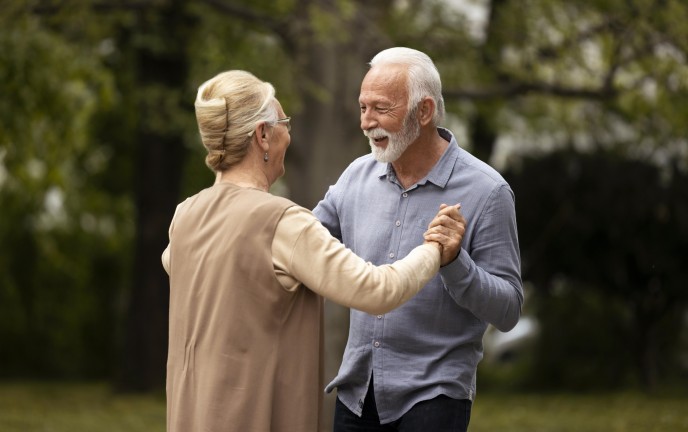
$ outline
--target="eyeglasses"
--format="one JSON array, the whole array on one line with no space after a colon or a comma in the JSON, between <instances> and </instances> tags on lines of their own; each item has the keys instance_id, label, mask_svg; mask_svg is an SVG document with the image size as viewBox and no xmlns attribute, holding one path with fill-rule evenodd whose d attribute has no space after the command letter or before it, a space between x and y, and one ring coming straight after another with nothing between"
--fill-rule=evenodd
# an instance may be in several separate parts
<instances>
[{"instance_id":1,"label":"eyeglasses","mask_svg":"<svg viewBox=\"0 0 688 432\"><path fill-rule=\"evenodd\" d=\"M291 131L291 127L290 122L291 117L284 117L286 118L279 119L274 122L277 123L284 123L287 129L287 131ZM250 137L254 134L255 130L253 130L247 134Z\"/></svg>"},{"instance_id":2,"label":"eyeglasses","mask_svg":"<svg viewBox=\"0 0 688 432\"><path fill-rule=\"evenodd\" d=\"M286 118L279 119L275 122L278 123L284 123L287 129L287 131L291 131L291 127L290 122L291 117L284 117Z\"/></svg>"}]
</instances>

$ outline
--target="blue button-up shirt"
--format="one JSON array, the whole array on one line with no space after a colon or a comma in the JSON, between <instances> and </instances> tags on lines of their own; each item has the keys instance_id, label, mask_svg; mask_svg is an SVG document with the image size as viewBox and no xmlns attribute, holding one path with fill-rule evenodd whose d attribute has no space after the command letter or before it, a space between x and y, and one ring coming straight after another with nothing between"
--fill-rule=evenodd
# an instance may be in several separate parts
<instances>
[{"instance_id":1,"label":"blue button-up shirt","mask_svg":"<svg viewBox=\"0 0 688 432\"><path fill-rule=\"evenodd\" d=\"M448 130L440 128L439 132L449 143L445 152L425 178L405 190L397 179L391 164L379 163L370 154L356 159L345 171L313 211L331 233L362 258L377 265L387 264L404 257L416 246L423 242L423 234L443 203L450 204L460 203L467 225L459 257L445 267L409 302L388 314L375 316L351 309L349 337L338 376L325 388L329 392L336 387L339 399L353 412L360 416L371 373L374 377L374 391L380 422L387 423L398 419L416 403L443 394L456 399L474 399L477 363L482 359L482 338L489 322L504 332L514 327L520 316L523 294L520 276L520 259L513 192L499 173L458 146L456 139Z\"/></svg>"}]
</instances>

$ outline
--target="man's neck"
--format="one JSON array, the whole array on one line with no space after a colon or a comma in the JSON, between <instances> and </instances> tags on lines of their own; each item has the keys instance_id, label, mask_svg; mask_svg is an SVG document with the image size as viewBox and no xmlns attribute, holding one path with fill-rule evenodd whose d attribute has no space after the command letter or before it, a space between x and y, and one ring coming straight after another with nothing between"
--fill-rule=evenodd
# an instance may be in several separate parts
<instances>
[{"instance_id":1,"label":"man's neck","mask_svg":"<svg viewBox=\"0 0 688 432\"><path fill-rule=\"evenodd\" d=\"M397 178L403 187L406 189L421 180L429 173L439 160L448 146L448 142L440 136L436 128L432 127L425 130L421 130L421 134L404 152L396 161L392 162Z\"/></svg>"}]
</instances>

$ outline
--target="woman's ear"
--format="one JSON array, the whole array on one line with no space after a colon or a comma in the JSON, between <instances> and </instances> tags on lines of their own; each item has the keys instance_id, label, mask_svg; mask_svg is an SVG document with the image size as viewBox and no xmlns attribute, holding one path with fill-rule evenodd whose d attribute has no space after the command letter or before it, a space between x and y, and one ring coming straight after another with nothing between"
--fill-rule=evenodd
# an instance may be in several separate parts
<instances>
[{"instance_id":1,"label":"woman's ear","mask_svg":"<svg viewBox=\"0 0 688 432\"><path fill-rule=\"evenodd\" d=\"M249 134L255 137L260 141L262 138L263 133L264 135L264 123L257 123L254 128L254 130Z\"/></svg>"},{"instance_id":2,"label":"woman's ear","mask_svg":"<svg viewBox=\"0 0 688 432\"><path fill-rule=\"evenodd\" d=\"M269 144L268 142L270 137L269 134L269 126L265 123L261 123L258 127L257 131L258 143L261 149L266 152L269 150Z\"/></svg>"},{"instance_id":3,"label":"woman's ear","mask_svg":"<svg viewBox=\"0 0 688 432\"><path fill-rule=\"evenodd\" d=\"M266 143L269 138L269 133L268 126L264 123L258 123L255 128L251 135L255 137L258 143L262 146L264 141Z\"/></svg>"}]
</instances>

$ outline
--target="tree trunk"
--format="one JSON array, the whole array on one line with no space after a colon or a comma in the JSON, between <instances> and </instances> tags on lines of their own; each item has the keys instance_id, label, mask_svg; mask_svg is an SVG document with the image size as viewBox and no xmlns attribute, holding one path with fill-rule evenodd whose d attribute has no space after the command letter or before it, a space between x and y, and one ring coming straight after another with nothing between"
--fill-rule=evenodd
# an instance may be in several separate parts
<instances>
[{"instance_id":1,"label":"tree trunk","mask_svg":"<svg viewBox=\"0 0 688 432\"><path fill-rule=\"evenodd\" d=\"M472 148L472 153L477 157L487 163L490 163L496 142L498 137L496 133L494 125L491 124L487 113L494 112L482 106L478 101L476 104L477 110L476 114L469 120L469 125ZM486 26L486 35L481 58L485 71L494 72L500 63L501 50L503 45L500 23L502 8L507 4L508 0L491 0L489 14ZM497 74L496 76L498 83L505 83L504 79Z\"/></svg>"},{"instance_id":2,"label":"tree trunk","mask_svg":"<svg viewBox=\"0 0 688 432\"><path fill-rule=\"evenodd\" d=\"M165 96L178 93L187 83L187 59L185 49L185 29L188 23L184 1L171 1L164 10L156 12L161 21L156 25L144 21L153 34L146 35L167 42L163 50L140 46L135 49L134 57L136 62L135 91L138 96L139 121L137 136L138 151L134 179L137 212L132 288L129 298L123 350L122 368L117 375L117 388L126 391L140 391L164 388L167 356L169 294L168 278L161 264L161 254L168 242L167 230L179 197L184 154L183 135L171 124L165 128L155 128L151 119L175 118L174 112L181 107L165 105Z\"/></svg>"},{"instance_id":3,"label":"tree trunk","mask_svg":"<svg viewBox=\"0 0 688 432\"><path fill-rule=\"evenodd\" d=\"M643 388L646 392L651 393L656 389L658 380L658 366L657 327L656 323L648 321L648 317L643 317L637 313L635 315L635 351L637 374L639 380Z\"/></svg>"},{"instance_id":4,"label":"tree trunk","mask_svg":"<svg viewBox=\"0 0 688 432\"><path fill-rule=\"evenodd\" d=\"M350 111L356 110L360 83L365 70L365 61L350 53L344 53L342 46L328 47L314 43L308 47L305 76L311 77L315 85L326 92L327 97L323 98L311 91L304 90L303 111L295 115L293 141L286 158L290 164L286 176L291 199L310 210L325 194L329 185L334 184L343 170L355 158L365 152L365 141L356 122L357 116ZM327 301L325 312L325 383L329 382L337 373L347 339L349 316L348 308ZM335 393L325 396L322 430L331 430Z\"/></svg>"},{"instance_id":5,"label":"tree trunk","mask_svg":"<svg viewBox=\"0 0 688 432\"><path fill-rule=\"evenodd\" d=\"M292 143L286 157L288 164L286 178L291 200L309 209L314 207L324 196L329 186L335 183L345 168L356 158L370 151L359 126L358 99L361 81L367 70L367 64L375 53L382 49L380 43L384 38L373 40L367 38L356 27L361 26L362 20L354 19L347 23L351 40L335 40L331 38L326 42L310 35L298 37L297 51L294 55L304 80L301 84L303 110L295 115ZM331 302L326 302L325 317L325 382L329 383L337 374L348 335L349 309ZM331 430L335 397L335 392L325 396L322 430ZM368 29L364 32L369 35L374 34L376 29ZM373 7L366 7L369 14Z\"/></svg>"},{"instance_id":6,"label":"tree trunk","mask_svg":"<svg viewBox=\"0 0 688 432\"><path fill-rule=\"evenodd\" d=\"M661 282L657 279L652 279L647 282L647 288L643 295L634 298L634 308L633 313L635 332L635 346L637 375L645 391L651 393L655 391L658 385L660 372L660 340L662 335L661 326L662 318L671 314L670 300L663 293ZM635 274L632 280L638 280L643 277Z\"/></svg>"}]
</instances>

